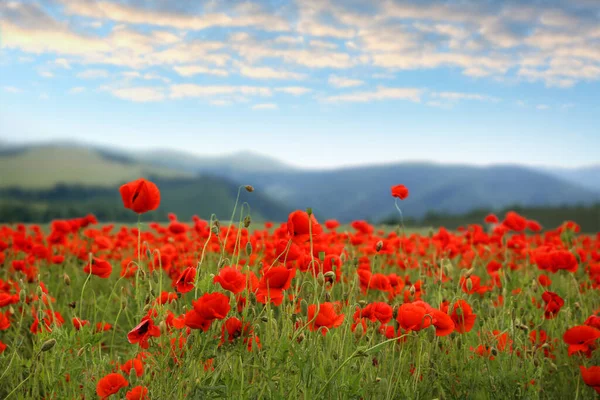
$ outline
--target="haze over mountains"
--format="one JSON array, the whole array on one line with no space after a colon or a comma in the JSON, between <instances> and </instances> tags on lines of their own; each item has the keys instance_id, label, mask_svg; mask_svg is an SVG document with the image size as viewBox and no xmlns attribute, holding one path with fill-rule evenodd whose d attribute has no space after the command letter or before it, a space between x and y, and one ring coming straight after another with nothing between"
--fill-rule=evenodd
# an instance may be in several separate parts
<instances>
[{"instance_id":1,"label":"haze over mountains","mask_svg":"<svg viewBox=\"0 0 600 400\"><path fill-rule=\"evenodd\" d=\"M600 201L600 165L581 169L535 168L515 165L495 166L447 165L431 163L401 163L322 170L309 170L292 167L277 159L249 152L221 156L203 157L184 152L164 150L138 152L63 143L46 143L38 145L10 146L5 144L0 147L0 191L4 200L13 198L20 189L21 202L35 197L35 193L49 193L56 184L111 189L124 182L141 176L154 177L171 190L160 210L178 213L182 219L191 217L194 211L203 218L215 211L222 220L228 218L225 205L232 208L239 185L252 184L256 192L245 196L254 214L271 219L281 219L293 208L312 207L319 218L336 218L342 221L361 219L378 221L396 213L388 190L392 184L402 183L410 187L410 197L401 204L406 215L418 218L429 212L463 213L478 208L497 210L510 206L548 206L596 203ZM118 204L118 195L109 200Z\"/></svg>"}]
</instances>

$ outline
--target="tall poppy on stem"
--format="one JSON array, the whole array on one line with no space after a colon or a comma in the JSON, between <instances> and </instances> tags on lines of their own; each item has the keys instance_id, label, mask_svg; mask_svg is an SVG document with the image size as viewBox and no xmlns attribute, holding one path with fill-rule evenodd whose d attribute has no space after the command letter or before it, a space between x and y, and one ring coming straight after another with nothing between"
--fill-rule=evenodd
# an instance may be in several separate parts
<instances>
[{"instance_id":1,"label":"tall poppy on stem","mask_svg":"<svg viewBox=\"0 0 600 400\"><path fill-rule=\"evenodd\" d=\"M391 187L391 193L393 198L394 196L395 200L395 206L400 215L400 224L403 228L403 215L401 210L399 206L398 205L398 199L402 200L406 199L409 195L409 192L405 185L400 184Z\"/></svg>"},{"instance_id":2,"label":"tall poppy on stem","mask_svg":"<svg viewBox=\"0 0 600 400\"><path fill-rule=\"evenodd\" d=\"M157 209L160 204L160 192L158 188L154 183L142 178L122 185L119 190L122 198L123 203L125 208L130 209L138 214L138 265L141 260L141 214Z\"/></svg>"}]
</instances>

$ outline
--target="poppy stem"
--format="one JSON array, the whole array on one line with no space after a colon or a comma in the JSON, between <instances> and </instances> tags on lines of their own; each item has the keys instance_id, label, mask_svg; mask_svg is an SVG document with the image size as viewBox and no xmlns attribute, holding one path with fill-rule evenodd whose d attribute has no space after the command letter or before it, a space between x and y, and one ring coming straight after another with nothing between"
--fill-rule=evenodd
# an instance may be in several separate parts
<instances>
[{"instance_id":1,"label":"poppy stem","mask_svg":"<svg viewBox=\"0 0 600 400\"><path fill-rule=\"evenodd\" d=\"M403 233L405 231L403 223L403 214L399 206L398 205L398 199L396 198L394 203L396 208L399 213L400 217L400 225L402 229Z\"/></svg>"},{"instance_id":2,"label":"poppy stem","mask_svg":"<svg viewBox=\"0 0 600 400\"><path fill-rule=\"evenodd\" d=\"M137 224L138 236L137 254L138 262L138 269L140 268L141 262L141 214L138 214L138 220Z\"/></svg>"}]
</instances>

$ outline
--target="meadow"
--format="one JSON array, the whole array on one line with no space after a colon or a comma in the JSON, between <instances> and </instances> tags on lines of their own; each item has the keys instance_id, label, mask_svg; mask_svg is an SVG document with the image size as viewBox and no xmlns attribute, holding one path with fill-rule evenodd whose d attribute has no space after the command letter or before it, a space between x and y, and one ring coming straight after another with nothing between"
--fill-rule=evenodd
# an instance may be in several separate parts
<instances>
[{"instance_id":1,"label":"meadow","mask_svg":"<svg viewBox=\"0 0 600 400\"><path fill-rule=\"evenodd\" d=\"M322 220L310 210L291 210L285 223L253 223L248 204L236 204L224 224L215 217L184 222L171 215L168 225L145 220L144 215L160 206L161 190L149 181L137 180L120 187L124 207L139 215L137 225L99 224L93 215L54 221L48 226L16 224L0 226L0 397L19 399L61 399L90 398L165 399L243 398L336 399L591 399L600 394L600 234L583 234L576 223L566 221L558 227L544 227L513 211L501 216L489 215L479 223L452 230L411 231L402 226L382 229L360 220L342 226L336 220ZM389 199L390 209L400 208L409 191L400 185L393 187ZM251 185L238 188L252 193Z\"/></svg>"}]
</instances>

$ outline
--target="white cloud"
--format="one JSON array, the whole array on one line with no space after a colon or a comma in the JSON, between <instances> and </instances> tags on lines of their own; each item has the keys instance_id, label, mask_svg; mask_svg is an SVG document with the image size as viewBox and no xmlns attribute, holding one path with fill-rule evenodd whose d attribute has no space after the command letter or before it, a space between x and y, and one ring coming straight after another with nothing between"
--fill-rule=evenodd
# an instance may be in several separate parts
<instances>
[{"instance_id":1,"label":"white cloud","mask_svg":"<svg viewBox=\"0 0 600 400\"><path fill-rule=\"evenodd\" d=\"M334 50L338 48L338 45L334 43L320 40L312 40L309 42L310 46L311 46L319 48L326 49Z\"/></svg>"},{"instance_id":2,"label":"white cloud","mask_svg":"<svg viewBox=\"0 0 600 400\"><path fill-rule=\"evenodd\" d=\"M261 12L255 8L249 8L242 5L233 8L237 11L235 16L224 13L199 14L154 11L149 9L139 8L104 1L92 2L69 2L65 3L65 9L67 13L82 16L131 24L148 24L185 30L201 30L213 27L258 27L270 31L284 31L289 30L289 22L277 16Z\"/></svg>"},{"instance_id":3,"label":"white cloud","mask_svg":"<svg viewBox=\"0 0 600 400\"><path fill-rule=\"evenodd\" d=\"M12 86L4 86L3 88L5 92L11 93L13 94L17 94L22 93L22 89Z\"/></svg>"},{"instance_id":4,"label":"white cloud","mask_svg":"<svg viewBox=\"0 0 600 400\"><path fill-rule=\"evenodd\" d=\"M114 96L124 100L128 100L134 102L154 102L163 100L165 97L163 90L161 88L153 87L130 87L128 88L108 89L110 93Z\"/></svg>"},{"instance_id":5,"label":"white cloud","mask_svg":"<svg viewBox=\"0 0 600 400\"><path fill-rule=\"evenodd\" d=\"M78 94L83 92L87 89L84 87L78 86L80 87L74 87L69 90L69 94Z\"/></svg>"},{"instance_id":6,"label":"white cloud","mask_svg":"<svg viewBox=\"0 0 600 400\"><path fill-rule=\"evenodd\" d=\"M215 99L217 100L212 100L209 102L211 105L218 106L228 106L233 104L233 102L228 100L220 99Z\"/></svg>"},{"instance_id":7,"label":"white cloud","mask_svg":"<svg viewBox=\"0 0 600 400\"><path fill-rule=\"evenodd\" d=\"M463 100L486 101L496 102L500 100L494 96L485 95L474 93L452 92L434 92L431 97L454 101Z\"/></svg>"},{"instance_id":8,"label":"white cloud","mask_svg":"<svg viewBox=\"0 0 600 400\"><path fill-rule=\"evenodd\" d=\"M100 69L90 69L77 73L76 77L82 79L98 79L106 78L110 77L108 71Z\"/></svg>"},{"instance_id":9,"label":"white cloud","mask_svg":"<svg viewBox=\"0 0 600 400\"><path fill-rule=\"evenodd\" d=\"M176 99L191 97L210 97L220 95L231 95L238 94L246 96L271 96L272 92L270 88L253 86L232 86L226 85L220 86L208 85L208 86L193 84L175 84L170 86L170 97Z\"/></svg>"},{"instance_id":10,"label":"white cloud","mask_svg":"<svg viewBox=\"0 0 600 400\"><path fill-rule=\"evenodd\" d=\"M548 110L550 107L548 105L544 104L538 104L536 107L537 110Z\"/></svg>"},{"instance_id":11,"label":"white cloud","mask_svg":"<svg viewBox=\"0 0 600 400\"><path fill-rule=\"evenodd\" d=\"M40 70L39 75L45 78L53 78L54 76L54 74L52 72L48 71L41 71Z\"/></svg>"},{"instance_id":12,"label":"white cloud","mask_svg":"<svg viewBox=\"0 0 600 400\"><path fill-rule=\"evenodd\" d=\"M197 65L186 65L184 66L176 66L172 68L181 76L188 77L200 74L205 74L223 77L229 76L229 72L227 70L218 68L211 68L203 66Z\"/></svg>"},{"instance_id":13,"label":"white cloud","mask_svg":"<svg viewBox=\"0 0 600 400\"><path fill-rule=\"evenodd\" d=\"M304 87L295 86L293 87L280 87L275 89L275 91L290 94L296 96L302 95L308 93L312 91L312 89Z\"/></svg>"},{"instance_id":14,"label":"white cloud","mask_svg":"<svg viewBox=\"0 0 600 400\"><path fill-rule=\"evenodd\" d=\"M54 64L65 69L71 69L71 66L68 60L64 58L59 58L54 60Z\"/></svg>"},{"instance_id":15,"label":"white cloud","mask_svg":"<svg viewBox=\"0 0 600 400\"><path fill-rule=\"evenodd\" d=\"M251 78L258 79L270 79L293 80L301 80L306 78L305 74L298 73L275 69L273 68L264 66L260 67L255 67L246 65L242 65L239 69L240 74Z\"/></svg>"},{"instance_id":16,"label":"white cloud","mask_svg":"<svg viewBox=\"0 0 600 400\"><path fill-rule=\"evenodd\" d=\"M364 84L364 81L360 80L347 78L338 76L336 75L330 75L328 81L329 84L337 88L343 88L354 87L359 86Z\"/></svg>"},{"instance_id":17,"label":"white cloud","mask_svg":"<svg viewBox=\"0 0 600 400\"><path fill-rule=\"evenodd\" d=\"M257 104L253 106L252 105L252 109L257 110L273 110L278 108L278 106L276 104L272 103L264 103L262 104Z\"/></svg>"},{"instance_id":18,"label":"white cloud","mask_svg":"<svg viewBox=\"0 0 600 400\"><path fill-rule=\"evenodd\" d=\"M301 36L277 36L279 37L275 38L275 43L292 44L300 44L304 42L304 38Z\"/></svg>"},{"instance_id":19,"label":"white cloud","mask_svg":"<svg viewBox=\"0 0 600 400\"><path fill-rule=\"evenodd\" d=\"M399 88L379 86L376 90L372 91L355 92L341 95L330 96L325 99L328 102L366 102L386 100L408 100L414 102L420 102L423 91L422 89L412 88Z\"/></svg>"}]
</instances>

